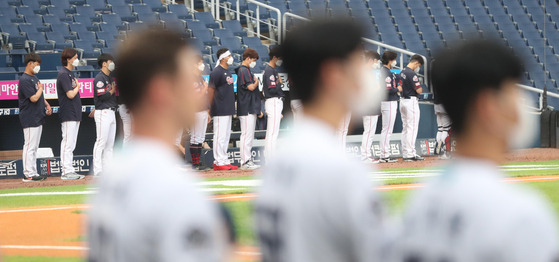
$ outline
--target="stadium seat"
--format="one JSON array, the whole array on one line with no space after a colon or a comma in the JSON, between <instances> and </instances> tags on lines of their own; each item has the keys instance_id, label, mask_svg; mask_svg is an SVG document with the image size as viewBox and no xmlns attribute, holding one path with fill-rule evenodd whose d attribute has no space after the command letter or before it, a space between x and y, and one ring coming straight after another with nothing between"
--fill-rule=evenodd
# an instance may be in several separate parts
<instances>
[{"instance_id":1,"label":"stadium seat","mask_svg":"<svg viewBox=\"0 0 559 262\"><path fill-rule=\"evenodd\" d=\"M211 33L208 29L192 29L192 35L197 38L201 40L205 45L217 45L217 42L213 37Z\"/></svg>"},{"instance_id":2,"label":"stadium seat","mask_svg":"<svg viewBox=\"0 0 559 262\"><path fill-rule=\"evenodd\" d=\"M169 11L175 14L176 14L179 19L192 19L192 16L188 11L185 5L181 4L170 4L169 6L168 4Z\"/></svg>"},{"instance_id":3,"label":"stadium seat","mask_svg":"<svg viewBox=\"0 0 559 262\"><path fill-rule=\"evenodd\" d=\"M229 30L236 36L247 36L247 34L243 29L239 21L235 20L224 20L226 21L222 21L222 25L224 29L225 28Z\"/></svg>"},{"instance_id":4,"label":"stadium seat","mask_svg":"<svg viewBox=\"0 0 559 262\"><path fill-rule=\"evenodd\" d=\"M211 13L207 12L199 12L195 13L195 18L203 23L204 23L207 28L211 28L215 29L219 28L219 24L215 22L215 21Z\"/></svg>"},{"instance_id":5,"label":"stadium seat","mask_svg":"<svg viewBox=\"0 0 559 262\"><path fill-rule=\"evenodd\" d=\"M163 6L160 0L143 0L143 3L149 6L152 10L153 11L161 13L163 13L167 12L167 11L166 7Z\"/></svg>"},{"instance_id":6,"label":"stadium seat","mask_svg":"<svg viewBox=\"0 0 559 262\"><path fill-rule=\"evenodd\" d=\"M86 0L86 4L92 7L93 7L94 10L100 12L109 12L111 11L110 7L109 9L105 3L105 0Z\"/></svg>"}]
</instances>

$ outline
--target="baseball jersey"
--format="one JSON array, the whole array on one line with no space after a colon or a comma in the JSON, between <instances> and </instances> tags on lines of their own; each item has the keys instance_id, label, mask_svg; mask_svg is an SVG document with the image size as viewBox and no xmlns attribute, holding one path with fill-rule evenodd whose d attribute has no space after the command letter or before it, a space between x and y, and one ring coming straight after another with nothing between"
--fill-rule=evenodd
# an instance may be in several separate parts
<instances>
[{"instance_id":1,"label":"baseball jersey","mask_svg":"<svg viewBox=\"0 0 559 262\"><path fill-rule=\"evenodd\" d=\"M90 201L92 207L88 213L88 230L87 234L90 248L89 255L89 262L102 262L201 261L209 261L213 262L224 261L227 237L218 207L195 187L193 178L189 172L178 169L183 165L173 148L156 141L143 138L137 138L129 142L124 150L116 154L113 162L99 179L97 192Z\"/></svg>"},{"instance_id":2,"label":"baseball jersey","mask_svg":"<svg viewBox=\"0 0 559 262\"><path fill-rule=\"evenodd\" d=\"M418 77L414 71L411 68L407 67L401 71L400 75L400 79L402 82L402 97L405 98L415 97L419 97L419 94L415 91L420 88L421 88L421 84L419 81Z\"/></svg>"},{"instance_id":3,"label":"baseball jersey","mask_svg":"<svg viewBox=\"0 0 559 262\"><path fill-rule=\"evenodd\" d=\"M112 78L101 71L96 76L94 80L94 99L95 109L101 110L104 109L115 109L118 107L117 102L117 98L114 92L111 96L110 90L116 87L114 82Z\"/></svg>"},{"instance_id":4,"label":"baseball jersey","mask_svg":"<svg viewBox=\"0 0 559 262\"><path fill-rule=\"evenodd\" d=\"M32 76L26 73L25 73L19 78L18 89L18 93L19 115L20 122L23 128L33 127L37 127L43 125L45 121L46 111L46 107L44 99L44 94L41 94L40 98L34 103L30 100L31 96L35 95L39 87L39 80L36 76Z\"/></svg>"},{"instance_id":5,"label":"baseball jersey","mask_svg":"<svg viewBox=\"0 0 559 262\"><path fill-rule=\"evenodd\" d=\"M208 93L206 89L205 91L205 84L204 86L205 81L203 77L200 76L200 77L199 81L195 81L194 84L194 89L196 93L200 95L204 101L200 107L199 110L199 112L208 110L209 108L210 110L210 105L208 101ZM201 93L204 92L203 94Z\"/></svg>"},{"instance_id":6,"label":"baseball jersey","mask_svg":"<svg viewBox=\"0 0 559 262\"><path fill-rule=\"evenodd\" d=\"M237 72L238 80L237 106L237 116L244 116L248 114L260 114L261 110L260 111L261 106L260 91L258 85L253 91L249 90L247 86L251 84L255 83L255 79L254 75L248 67L241 65Z\"/></svg>"},{"instance_id":7,"label":"baseball jersey","mask_svg":"<svg viewBox=\"0 0 559 262\"><path fill-rule=\"evenodd\" d=\"M307 261L335 262L346 261L378 261L380 240L382 239L383 209L379 197L373 188L368 171L362 164L349 159L336 145L335 130L321 121L311 118L306 118L297 125L293 133L283 140L274 158L268 161L261 171L262 181L255 202L255 218L257 234L260 242L263 261L288 261L292 262Z\"/></svg>"},{"instance_id":8,"label":"baseball jersey","mask_svg":"<svg viewBox=\"0 0 559 262\"><path fill-rule=\"evenodd\" d=\"M385 86L387 91L387 97L386 95L385 101L398 101L399 99L397 85L397 79L396 75L387 68L388 67L382 66L380 70L380 78L382 82L382 86Z\"/></svg>"},{"instance_id":9,"label":"baseball jersey","mask_svg":"<svg viewBox=\"0 0 559 262\"><path fill-rule=\"evenodd\" d=\"M210 75L209 82L209 88L215 89L213 100L211 103L211 108L210 112L212 116L227 116L235 114L235 103L234 84L234 80L232 74L226 69L219 65L214 69Z\"/></svg>"},{"instance_id":10,"label":"baseball jersey","mask_svg":"<svg viewBox=\"0 0 559 262\"><path fill-rule=\"evenodd\" d=\"M78 85L78 81L75 77L74 73L65 67L63 67L58 71L57 82L56 81L58 99L60 108L58 113L61 120L61 122L70 121L81 121L82 117L82 105L80 96L79 91L73 99L68 99L66 92L73 90Z\"/></svg>"},{"instance_id":11,"label":"baseball jersey","mask_svg":"<svg viewBox=\"0 0 559 262\"><path fill-rule=\"evenodd\" d=\"M402 231L400 237L395 241L393 261L449 261L458 262L475 261L520 262L549 262L558 261L559 245L556 221L546 202L539 195L513 184L505 184L503 174L496 165L485 160L461 158L456 160L448 166L442 175L434 179L410 198L412 200L404 216Z\"/></svg>"},{"instance_id":12,"label":"baseball jersey","mask_svg":"<svg viewBox=\"0 0 559 262\"><path fill-rule=\"evenodd\" d=\"M263 87L264 97L266 98L283 97L285 96L282 89L282 85L280 82L280 78L278 73L277 70L269 65L266 65L263 75L262 79L263 83Z\"/></svg>"}]
</instances>

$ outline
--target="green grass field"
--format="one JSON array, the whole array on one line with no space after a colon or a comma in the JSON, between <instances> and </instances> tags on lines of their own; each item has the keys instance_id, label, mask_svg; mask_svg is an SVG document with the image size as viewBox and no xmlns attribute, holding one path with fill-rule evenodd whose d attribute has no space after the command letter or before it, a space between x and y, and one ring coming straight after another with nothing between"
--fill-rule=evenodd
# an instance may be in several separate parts
<instances>
[{"instance_id":1,"label":"green grass field","mask_svg":"<svg viewBox=\"0 0 559 262\"><path fill-rule=\"evenodd\" d=\"M65 186L34 188L27 188L0 190L0 209L17 208L41 206L84 204L89 196L89 193L95 190L92 186L78 185L76 186ZM256 245L252 225L252 206L250 201L237 201L235 202L228 202L224 204L232 213L240 245ZM214 178L205 180L204 187L213 190L211 194L220 194L243 193L254 191L254 177L234 177L230 178ZM541 162L519 163L508 164L502 168L513 177L526 176L559 175L559 161L543 161ZM389 177L377 182L383 184L401 184L414 183L425 179L425 177L402 177L390 179L389 175L407 175L417 173L428 173L434 175L439 168L400 168L396 169L380 170L371 175L373 179L377 176ZM559 181L548 181L544 182L537 182L523 183L522 185L537 190L548 198L559 219ZM411 190L396 190L382 192L383 196L391 214L398 214L402 212L407 198L412 192ZM81 258L63 258L4 256L2 261L13 262L24 262L46 261L68 262L81 261ZM17 194L20 193L51 193L55 195L11 196L4 194ZM81 192L80 194L70 195L56 195L56 192ZM83 240L83 236L78 236L64 241L78 241ZM2 239L4 244L10 239Z\"/></svg>"}]
</instances>

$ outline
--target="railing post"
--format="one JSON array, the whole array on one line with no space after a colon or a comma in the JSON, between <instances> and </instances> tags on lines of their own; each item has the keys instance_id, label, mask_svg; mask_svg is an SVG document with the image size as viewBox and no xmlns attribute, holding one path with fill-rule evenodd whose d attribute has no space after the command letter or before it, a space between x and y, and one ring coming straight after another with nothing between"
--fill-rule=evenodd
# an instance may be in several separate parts
<instances>
[{"instance_id":1,"label":"railing post","mask_svg":"<svg viewBox=\"0 0 559 262\"><path fill-rule=\"evenodd\" d=\"M215 14L214 16L216 20L221 20L220 13L220 2L219 0L215 0L216 2L215 6L216 6Z\"/></svg>"},{"instance_id":2,"label":"railing post","mask_svg":"<svg viewBox=\"0 0 559 262\"><path fill-rule=\"evenodd\" d=\"M240 4L239 0L237 0L236 3L237 4L236 7L237 16L237 20L240 21L240 9L239 4Z\"/></svg>"},{"instance_id":3,"label":"railing post","mask_svg":"<svg viewBox=\"0 0 559 262\"><path fill-rule=\"evenodd\" d=\"M257 30L257 34L259 38L261 37L260 30L260 18L259 11L260 7L258 4L256 10L256 14Z\"/></svg>"}]
</instances>

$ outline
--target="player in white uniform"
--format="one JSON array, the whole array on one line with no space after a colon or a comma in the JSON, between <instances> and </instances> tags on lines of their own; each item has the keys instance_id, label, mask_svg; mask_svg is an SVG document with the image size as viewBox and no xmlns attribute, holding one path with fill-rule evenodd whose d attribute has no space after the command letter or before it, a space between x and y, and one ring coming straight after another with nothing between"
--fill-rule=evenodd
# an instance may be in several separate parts
<instances>
[{"instance_id":1,"label":"player in white uniform","mask_svg":"<svg viewBox=\"0 0 559 262\"><path fill-rule=\"evenodd\" d=\"M193 169L200 171L207 171L210 169L201 162L201 155L208 124L210 119L209 112L209 103L207 82L203 79L202 72L204 71L205 67L204 61L201 55L197 55L197 60L198 59L195 71L196 78L194 82L194 91L203 99L198 110L195 114L195 119L194 126L190 129L191 133L190 142L190 151Z\"/></svg>"},{"instance_id":2,"label":"player in white uniform","mask_svg":"<svg viewBox=\"0 0 559 262\"><path fill-rule=\"evenodd\" d=\"M162 30L151 30L130 35L119 50L119 68L116 72L120 95L134 117L133 128L133 139L115 158L114 165L109 166L99 180L98 191L91 201L91 209L88 213L88 230L87 235L90 248L88 261L118 262L169 261L225 261L228 255L227 234L223 229L224 222L220 215L218 207L194 186L194 177L179 168L182 162L175 152L174 141L177 132L186 124L192 124L201 99L195 94L193 86L196 51L183 40L180 35Z\"/></svg>"},{"instance_id":3,"label":"player in white uniform","mask_svg":"<svg viewBox=\"0 0 559 262\"><path fill-rule=\"evenodd\" d=\"M350 160L336 145L336 129L349 110L360 115L373 109L370 105L380 104L383 91L377 86L367 86L372 82L365 80L371 75L365 69L361 46L361 33L359 26L349 21L339 19L326 21L313 21L289 32L282 46L285 66L290 77L297 86L294 90L301 99L305 109L302 121L298 122L294 130L278 147L277 153L263 168L261 175L263 180L255 204L255 220L263 261L288 261L292 262L307 261L378 261L380 242L382 238L383 207L369 179L368 170L362 163Z\"/></svg>"},{"instance_id":4,"label":"player in white uniform","mask_svg":"<svg viewBox=\"0 0 559 262\"><path fill-rule=\"evenodd\" d=\"M416 149L416 140L418 135L420 114L419 101L419 96L423 91L417 75L420 68L425 62L422 56L418 55L413 55L408 64L400 73L400 79L402 83L402 88L400 104L400 110L402 121L402 153L404 161L423 161L425 159L417 154Z\"/></svg>"},{"instance_id":5,"label":"player in white uniform","mask_svg":"<svg viewBox=\"0 0 559 262\"><path fill-rule=\"evenodd\" d=\"M104 166L113 159L113 150L116 132L116 117L115 112L118 106L117 99L115 95L116 91L116 87L115 83L110 75L115 68L114 59L111 54L103 53L97 59L98 64L101 68L101 72L98 73L93 82L94 88L94 99L95 109L89 116L93 114L96 126L96 140L94 146L93 155L94 175L101 175Z\"/></svg>"},{"instance_id":6,"label":"player in white uniform","mask_svg":"<svg viewBox=\"0 0 559 262\"><path fill-rule=\"evenodd\" d=\"M122 145L124 146L130 140L131 130L131 117L129 111L126 106L127 105L121 104L119 104L118 112L122 121L123 134L123 138Z\"/></svg>"},{"instance_id":7,"label":"player in white uniform","mask_svg":"<svg viewBox=\"0 0 559 262\"><path fill-rule=\"evenodd\" d=\"M371 112L361 118L363 118L363 127L364 129L362 137L361 150L361 161L368 163L378 163L379 161L374 159L374 157L372 154L372 147L373 139L375 134L378 121L378 112ZM373 51L366 51L364 55L366 62L368 70L374 70L377 75L380 68L380 56L377 52ZM376 77L370 81L377 81L380 80Z\"/></svg>"},{"instance_id":8,"label":"player in white uniform","mask_svg":"<svg viewBox=\"0 0 559 262\"><path fill-rule=\"evenodd\" d=\"M522 102L518 82L525 73L521 63L506 47L488 41L476 40L439 54L432 70L433 86L453 122L457 141L456 158L446 168L441 176L435 178L411 197L412 201L405 213L401 237L394 242L393 261L461 261L553 262L559 259L559 244L556 223L548 204L540 196L517 185L505 184L503 180L505 175L498 166L504 159L505 154L516 142L525 142L528 146L533 138L534 126L530 122ZM480 57L492 63L479 63Z\"/></svg>"}]
</instances>

